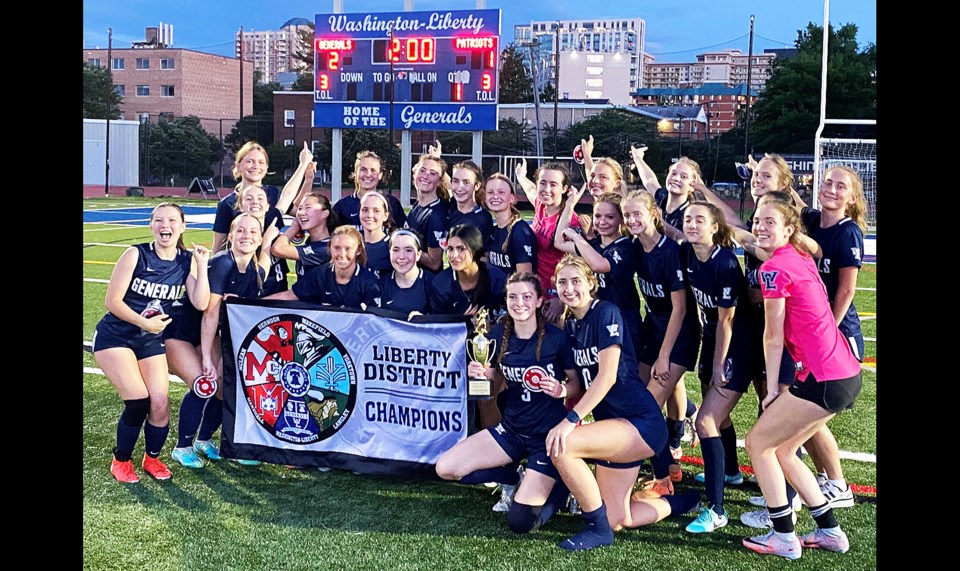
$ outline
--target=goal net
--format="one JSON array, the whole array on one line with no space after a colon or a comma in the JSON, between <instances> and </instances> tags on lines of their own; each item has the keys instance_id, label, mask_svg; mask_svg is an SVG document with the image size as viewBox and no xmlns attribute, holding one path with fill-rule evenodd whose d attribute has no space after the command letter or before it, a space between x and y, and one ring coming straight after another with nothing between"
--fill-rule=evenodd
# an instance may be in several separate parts
<instances>
[{"instance_id":1,"label":"goal net","mask_svg":"<svg viewBox=\"0 0 960 571\"><path fill-rule=\"evenodd\" d=\"M828 137L818 137L816 143L815 163L813 193L815 207L819 208L819 186L827 169L837 165L843 165L856 170L863 182L864 191L867 204L867 224L872 231L876 229L877 168L876 139L863 139Z\"/></svg>"}]
</instances>

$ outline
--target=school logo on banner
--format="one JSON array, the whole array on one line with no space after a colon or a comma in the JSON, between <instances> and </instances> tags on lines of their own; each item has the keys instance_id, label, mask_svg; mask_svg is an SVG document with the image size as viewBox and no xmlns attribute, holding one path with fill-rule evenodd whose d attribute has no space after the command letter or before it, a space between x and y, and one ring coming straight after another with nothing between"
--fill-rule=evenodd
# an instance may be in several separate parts
<instances>
[{"instance_id":1,"label":"school logo on banner","mask_svg":"<svg viewBox=\"0 0 960 571\"><path fill-rule=\"evenodd\" d=\"M257 422L276 439L293 444L309 444L325 440L341 429L354 409L357 396L357 373L353 359L339 339L325 327L305 317L294 314L282 314L265 319L243 335L237 360L245 400Z\"/></svg>"}]
</instances>

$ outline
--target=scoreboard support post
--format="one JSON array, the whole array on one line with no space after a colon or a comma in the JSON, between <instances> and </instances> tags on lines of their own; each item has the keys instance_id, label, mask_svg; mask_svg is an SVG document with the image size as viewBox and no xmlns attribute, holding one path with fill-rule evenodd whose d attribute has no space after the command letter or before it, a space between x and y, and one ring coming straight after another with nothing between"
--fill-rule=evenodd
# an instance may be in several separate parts
<instances>
[{"instance_id":1,"label":"scoreboard support post","mask_svg":"<svg viewBox=\"0 0 960 571\"><path fill-rule=\"evenodd\" d=\"M409 206L411 198L412 164L411 150L412 142L411 130L401 130L401 151L400 202L405 207Z\"/></svg>"},{"instance_id":2,"label":"scoreboard support post","mask_svg":"<svg viewBox=\"0 0 960 571\"><path fill-rule=\"evenodd\" d=\"M335 127L332 131L332 137L331 194L331 203L338 201L341 197L342 171L342 129Z\"/></svg>"},{"instance_id":3,"label":"scoreboard support post","mask_svg":"<svg viewBox=\"0 0 960 571\"><path fill-rule=\"evenodd\" d=\"M472 161L480 167L482 173L482 155L483 135L483 131L472 131Z\"/></svg>"}]
</instances>

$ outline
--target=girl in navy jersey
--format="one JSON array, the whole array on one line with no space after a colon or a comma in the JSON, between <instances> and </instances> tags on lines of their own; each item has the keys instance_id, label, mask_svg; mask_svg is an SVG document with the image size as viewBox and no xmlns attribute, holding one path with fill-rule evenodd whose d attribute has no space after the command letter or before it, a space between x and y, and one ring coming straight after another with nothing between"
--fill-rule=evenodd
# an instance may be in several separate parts
<instances>
[{"instance_id":1,"label":"girl in navy jersey","mask_svg":"<svg viewBox=\"0 0 960 571\"><path fill-rule=\"evenodd\" d=\"M466 224L472 225L478 228L485 240L491 235L493 223L491 214L483 208L484 194L481 187L482 175L480 168L472 161L468 160L456 164L452 167L451 182L451 191L452 199L449 205L449 209L446 228L449 229L457 225Z\"/></svg>"},{"instance_id":2,"label":"girl in navy jersey","mask_svg":"<svg viewBox=\"0 0 960 571\"><path fill-rule=\"evenodd\" d=\"M497 268L488 265L480 259L483 253L483 237L475 226L461 225L451 228L447 243L447 253L450 266L434 276L430 290L430 306L434 313L463 314L471 315L481 308L487 308L493 315L504 307L506 275Z\"/></svg>"},{"instance_id":3,"label":"girl in navy jersey","mask_svg":"<svg viewBox=\"0 0 960 571\"><path fill-rule=\"evenodd\" d=\"M494 173L484 183L486 208L493 213L495 224L485 247L489 264L500 269L506 274L536 272L537 250L536 238L528 223L523 220L516 204L517 199L513 185L507 177L500 173Z\"/></svg>"},{"instance_id":4,"label":"girl in navy jersey","mask_svg":"<svg viewBox=\"0 0 960 571\"><path fill-rule=\"evenodd\" d=\"M399 200L387 191L382 191L377 188L384 175L382 160L377 154L368 150L357 153L353 172L351 176L355 185L355 192L351 195L343 197L334 204L333 211L344 224L351 224L362 230L362 225L359 218L362 197L367 193L373 191L380 192L388 204L388 208L390 224L394 227L403 227L406 221L406 216L402 205Z\"/></svg>"},{"instance_id":5,"label":"girl in navy jersey","mask_svg":"<svg viewBox=\"0 0 960 571\"><path fill-rule=\"evenodd\" d=\"M255 141L248 141L237 151L233 172L233 177L239 181L234 192L220 200L217 206L213 230L214 232L213 251L219 251L223 248L231 222L240 212L236 205L243 190L250 186L262 186L266 192L269 205L278 209L282 214L287 212L300 189L307 167L314 159L305 142L299 156L299 164L291 177L281 190L272 185L263 185L262 180L268 174L269 159L265 149ZM308 182L312 184L312 179Z\"/></svg>"},{"instance_id":6,"label":"girl in navy jersey","mask_svg":"<svg viewBox=\"0 0 960 571\"><path fill-rule=\"evenodd\" d=\"M687 396L682 374L695 367L701 336L696 306L690 289L686 287L685 268L681 262L679 244L662 234L664 226L662 215L650 191L632 191L622 203L627 230L634 236L633 267L646 304L646 310L642 325L642 343L638 356L641 378L660 406L666 404L668 440L667 445L653 461L655 481L635 497L656 497L673 494L673 483L682 480L682 471L676 462L682 453L680 444L684 429L684 418L687 407Z\"/></svg>"},{"instance_id":7,"label":"girl in navy jersey","mask_svg":"<svg viewBox=\"0 0 960 571\"><path fill-rule=\"evenodd\" d=\"M166 354L172 371L190 383L180 407L178 425L178 442L172 453L172 458L187 468L202 468L204 464L198 454L215 461L221 459L218 448L211 440L212 435L220 426L222 418L222 368L219 338L219 319L222 300L228 296L254 299L263 295L271 264L269 241L279 233L273 226L264 235L259 218L245 212L233 220L228 237L228 250L217 253L210 259L208 273L211 293L209 303L204 311L199 311L191 304L184 304L180 314L166 337ZM244 460L243 464L254 465L260 462Z\"/></svg>"},{"instance_id":8,"label":"girl in navy jersey","mask_svg":"<svg viewBox=\"0 0 960 571\"><path fill-rule=\"evenodd\" d=\"M156 479L170 479L171 473L158 458L169 430L168 370L162 333L169 323L172 304L185 293L195 307L206 308L210 295L207 270L209 251L201 246L194 246L192 252L185 249L182 240L185 223L182 209L174 203L161 203L151 213L150 228L155 240L128 248L120 257L112 273L105 298L107 313L97 325L93 339L93 353L95 360L124 402L124 408L117 425L117 437L110 472L121 483L135 483L139 481L132 464L131 457L142 428L145 440L144 470Z\"/></svg>"},{"instance_id":9,"label":"girl in navy jersey","mask_svg":"<svg viewBox=\"0 0 960 571\"><path fill-rule=\"evenodd\" d=\"M745 302L747 285L737 257L731 249L733 234L720 211L707 202L695 202L685 209L684 233L687 240L681 247L681 257L686 262L686 277L700 309L702 328L702 344L698 370L703 398L696 424L704 460L704 480L708 505L686 529L692 533L709 533L729 522L723 506L723 490L725 483L740 484L744 479L738 468L735 474L724 472L731 471L724 452L735 453L735 432L733 443L721 437L723 431L731 431L730 413L756 376L754 357L752 353L754 332L749 318L750 306Z\"/></svg>"},{"instance_id":10,"label":"girl in navy jersey","mask_svg":"<svg viewBox=\"0 0 960 571\"><path fill-rule=\"evenodd\" d=\"M283 226L283 217L277 208L268 206L266 194L261 187L250 186L242 191L239 199L238 206L241 214L250 214L256 218L264 229L275 227L277 231L274 235L278 234ZM267 295L288 289L287 273L288 269L286 260L278 256L271 256L271 264L263 283L263 295Z\"/></svg>"},{"instance_id":11,"label":"girl in navy jersey","mask_svg":"<svg viewBox=\"0 0 960 571\"><path fill-rule=\"evenodd\" d=\"M526 533L540 528L566 501L569 490L559 480L559 476L546 451L544 443L548 429L563 419L566 414L562 399L581 392L569 337L557 327L545 322L539 311L543 299L538 276L529 273L511 275L507 283L507 314L491 330L488 337L497 343L490 363L470 362L468 368L470 378L492 378L495 387L505 382L506 399L500 423L470 436L443 454L437 461L436 469L441 478L468 483L500 482L514 496L509 504L508 525L515 533ZM528 458L526 474L518 489L516 462ZM564 385L557 379L566 376L567 381Z\"/></svg>"},{"instance_id":12,"label":"girl in navy jersey","mask_svg":"<svg viewBox=\"0 0 960 571\"><path fill-rule=\"evenodd\" d=\"M443 251L446 239L449 192L449 178L445 173L446 163L438 157L426 154L421 156L413 171L413 180L417 193L417 203L410 211L405 226L416 231L424 238L426 247L421 256L420 265L429 271L435 274L443 268Z\"/></svg>"},{"instance_id":13,"label":"girl in navy jersey","mask_svg":"<svg viewBox=\"0 0 960 571\"><path fill-rule=\"evenodd\" d=\"M359 218L363 231L367 260L366 267L377 274L378 279L391 269L389 254L389 238L387 234L390 215L389 205L383 195L376 191L370 191L362 195Z\"/></svg>"},{"instance_id":14,"label":"girl in navy jersey","mask_svg":"<svg viewBox=\"0 0 960 571\"><path fill-rule=\"evenodd\" d=\"M559 219L557 236L553 245L560 251L581 255L596 274L599 281L598 299L609 301L619 308L634 344L634 353L638 355L641 346L640 315L640 298L633 278L634 270L632 258L633 248L630 238L624 235L623 217L620 205L622 196L615 192L607 192L595 197L592 222L597 237L587 240L579 231L569 228L567 222L575 204L585 191L584 187L579 190L571 190L564 212Z\"/></svg>"},{"instance_id":15,"label":"girl in navy jersey","mask_svg":"<svg viewBox=\"0 0 960 571\"><path fill-rule=\"evenodd\" d=\"M312 269L330 262L330 234L338 225L339 218L331 210L329 199L318 191L311 191L301 199L292 224L274 240L271 248L273 255L296 261L296 273L300 278Z\"/></svg>"},{"instance_id":16,"label":"girl in navy jersey","mask_svg":"<svg viewBox=\"0 0 960 571\"><path fill-rule=\"evenodd\" d=\"M366 257L362 236L354 226L342 225L335 229L330 240L331 261L311 270L296 282L290 290L269 296L266 299L299 300L337 307L360 309L377 305L377 300L380 296L380 288L376 275L365 267Z\"/></svg>"},{"instance_id":17,"label":"girl in navy jersey","mask_svg":"<svg viewBox=\"0 0 960 571\"><path fill-rule=\"evenodd\" d=\"M759 245L771 257L759 268L765 308L764 352L768 367L768 392L762 404L764 412L746 438L746 445L769 510L774 530L766 534L743 539L744 546L757 553L778 555L792 560L801 557L802 547L823 549L843 553L849 549L849 541L837 522L831 506L808 467L795 454L800 446L823 428L834 415L852 407L862 385L860 365L840 331L824 285L811 257L797 249L797 237L803 232L801 218L793 207L778 201L767 201L755 212L753 232ZM794 532L793 512L784 492L784 477L796 488L816 521L816 530L799 539ZM788 391L781 392L776 373L781 353L788 347L799 366L797 380Z\"/></svg>"},{"instance_id":18,"label":"girl in navy jersey","mask_svg":"<svg viewBox=\"0 0 960 571\"><path fill-rule=\"evenodd\" d=\"M417 314L430 313L429 296L433 275L419 267L417 263L421 256L422 246L421 238L413 231L408 229L397 229L390 235L390 260L393 270L385 274L380 280L381 296L380 308L402 313L409 318Z\"/></svg>"},{"instance_id":19,"label":"girl in navy jersey","mask_svg":"<svg viewBox=\"0 0 960 571\"><path fill-rule=\"evenodd\" d=\"M670 166L666 179L666 187L660 187L657 176L644 160L646 147L631 147L631 153L640 178L647 190L653 192L658 206L662 211L665 224L665 235L680 242L683 238L684 213L691 201L696 190L694 183L702 183L701 170L698 163L687 157L682 157Z\"/></svg>"},{"instance_id":20,"label":"girl in navy jersey","mask_svg":"<svg viewBox=\"0 0 960 571\"><path fill-rule=\"evenodd\" d=\"M633 344L621 315L614 304L594 298L599 285L594 273L582 258L567 253L557 265L556 283L560 298L566 307L564 330L574 338L574 357L585 391L576 405L547 435L546 448L562 478L581 506L585 524L579 533L559 543L559 547L569 550L581 550L613 544L613 530L653 523L673 513L683 513L693 508L699 501L697 493L631 502L630 494L637 477L641 461L654 455L666 443L666 430L660 409L639 378ZM584 459L596 460L596 478L591 472ZM580 419L592 413L593 423L579 425Z\"/></svg>"}]
</instances>

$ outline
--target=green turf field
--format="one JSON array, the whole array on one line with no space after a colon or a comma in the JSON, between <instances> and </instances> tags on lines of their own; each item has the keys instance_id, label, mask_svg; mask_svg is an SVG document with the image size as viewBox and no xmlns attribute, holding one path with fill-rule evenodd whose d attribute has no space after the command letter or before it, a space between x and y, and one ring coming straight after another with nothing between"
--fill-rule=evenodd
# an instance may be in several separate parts
<instances>
[{"instance_id":1,"label":"green turf field","mask_svg":"<svg viewBox=\"0 0 960 571\"><path fill-rule=\"evenodd\" d=\"M573 555L553 545L579 530L581 518L560 513L543 530L518 538L506 527L505 516L489 510L497 499L486 487L433 482L407 482L340 471L293 470L270 464L247 468L225 460L195 471L182 468L168 457L176 435L177 410L186 388L181 384L171 384L171 434L162 457L174 474L171 481L158 482L144 475L138 485L119 485L108 472L121 401L105 378L97 373L83 372L83 548L85 569L321 569L634 569L781 569L784 559L758 556L741 547L741 538L758 532L739 523L738 515L753 508L746 499L760 492L754 484L726 490L729 525L707 536L692 536L682 530L692 516L673 517L646 528L619 532L614 546ZM83 340L88 342L103 311L105 283L124 245L150 240L149 228L112 227L102 224L84 224ZM851 551L844 555L810 550L789 566L802 570L876 568L876 494L859 493L854 508L836 510L838 519L851 540ZM876 455L876 373L869 368L855 409L830 421L841 450ZM876 463L842 460L848 482L862 486L876 487ZM862 316L873 316L863 322L865 337L876 338L876 291L857 291L855 302ZM733 412L740 439L756 418L756 398L751 390ZM153 206L162 200L138 198L85 199L84 210L131 206ZM876 289L876 264L865 264L857 286ZM692 480L698 466L686 462L679 490L703 488ZM211 231L188 231L185 242L211 243ZM803 534L814 527L808 510L801 511L796 529ZM690 373L686 377L689 396L700 402L699 384ZM866 358L875 367L876 342L866 342ZM90 353L82 351L84 371L98 367ZM698 460L700 449L684 447L684 455ZM213 205L212 201L176 200L181 204ZM745 450L739 450L741 464L750 464ZM142 437L134 454L135 461L142 456Z\"/></svg>"}]
</instances>

